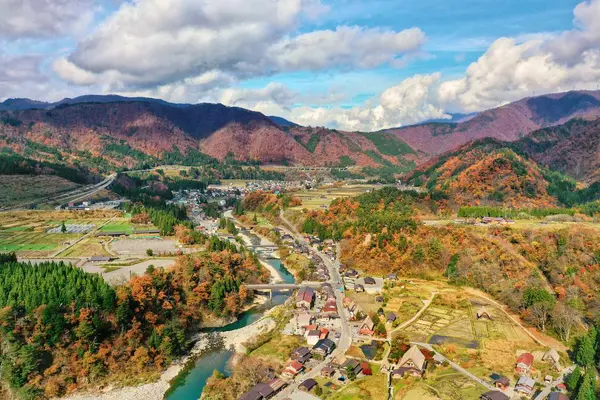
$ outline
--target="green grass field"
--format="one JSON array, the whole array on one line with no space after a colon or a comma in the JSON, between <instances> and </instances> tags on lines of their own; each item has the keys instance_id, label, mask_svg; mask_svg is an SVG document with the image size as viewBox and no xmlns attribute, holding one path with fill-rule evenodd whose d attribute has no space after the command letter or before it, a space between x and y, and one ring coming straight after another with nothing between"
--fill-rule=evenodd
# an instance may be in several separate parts
<instances>
[{"instance_id":1,"label":"green grass field","mask_svg":"<svg viewBox=\"0 0 600 400\"><path fill-rule=\"evenodd\" d=\"M122 222L124 223L111 223L104 226L99 230L103 232L124 231L128 233L134 232L133 231L133 225L130 224L126 222Z\"/></svg>"}]
</instances>

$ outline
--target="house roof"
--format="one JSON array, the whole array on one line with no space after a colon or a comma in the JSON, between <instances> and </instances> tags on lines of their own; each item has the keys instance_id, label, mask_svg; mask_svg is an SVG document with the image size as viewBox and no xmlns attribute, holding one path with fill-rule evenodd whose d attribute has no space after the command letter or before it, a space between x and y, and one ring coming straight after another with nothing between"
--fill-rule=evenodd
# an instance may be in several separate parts
<instances>
[{"instance_id":1,"label":"house roof","mask_svg":"<svg viewBox=\"0 0 600 400\"><path fill-rule=\"evenodd\" d=\"M248 392L241 396L239 400L260 400L266 398L270 396L274 393L274 389L268 384L264 383L259 383L251 388Z\"/></svg>"},{"instance_id":2,"label":"house roof","mask_svg":"<svg viewBox=\"0 0 600 400\"><path fill-rule=\"evenodd\" d=\"M300 371L303 367L303 366L300 362L296 361L293 361L289 363L287 368L291 368L297 371Z\"/></svg>"},{"instance_id":3,"label":"house roof","mask_svg":"<svg viewBox=\"0 0 600 400\"><path fill-rule=\"evenodd\" d=\"M375 279L371 277L365 277L364 279L364 283L367 284L368 284L372 285L376 283Z\"/></svg>"},{"instance_id":4,"label":"house roof","mask_svg":"<svg viewBox=\"0 0 600 400\"><path fill-rule=\"evenodd\" d=\"M557 363L560 361L560 356L557 351L556 349L552 348L544 354L542 359L545 361L550 360L551 360Z\"/></svg>"},{"instance_id":5,"label":"house roof","mask_svg":"<svg viewBox=\"0 0 600 400\"><path fill-rule=\"evenodd\" d=\"M322 339L317 342L313 348L314 349L320 349L326 352L329 352L335 345L335 343L329 339Z\"/></svg>"},{"instance_id":6,"label":"house roof","mask_svg":"<svg viewBox=\"0 0 600 400\"><path fill-rule=\"evenodd\" d=\"M275 391L275 392L280 390L287 385L284 381L278 378L276 378L266 383Z\"/></svg>"},{"instance_id":7,"label":"house roof","mask_svg":"<svg viewBox=\"0 0 600 400\"><path fill-rule=\"evenodd\" d=\"M526 376L521 376L517 382L516 386L524 386L533 388L535 385L535 381L533 378Z\"/></svg>"},{"instance_id":8,"label":"house roof","mask_svg":"<svg viewBox=\"0 0 600 400\"><path fill-rule=\"evenodd\" d=\"M508 385L510 384L510 380L505 376L500 376L494 381L497 383L499 383L503 385Z\"/></svg>"},{"instance_id":9,"label":"house roof","mask_svg":"<svg viewBox=\"0 0 600 400\"><path fill-rule=\"evenodd\" d=\"M310 378L300 384L300 388L304 388L309 391L315 386L317 385L317 383L314 379Z\"/></svg>"},{"instance_id":10,"label":"house roof","mask_svg":"<svg viewBox=\"0 0 600 400\"><path fill-rule=\"evenodd\" d=\"M548 395L548 400L569 400L569 397L562 393L558 392L551 392L549 396Z\"/></svg>"},{"instance_id":11,"label":"house roof","mask_svg":"<svg viewBox=\"0 0 600 400\"><path fill-rule=\"evenodd\" d=\"M374 322L372 320L370 316L367 316L363 322L362 325L362 327L366 327L369 330L373 330L374 326Z\"/></svg>"},{"instance_id":12,"label":"house roof","mask_svg":"<svg viewBox=\"0 0 600 400\"><path fill-rule=\"evenodd\" d=\"M342 365L341 367L345 369L349 367L350 367L353 369L357 368L360 364L359 361L358 361L354 359L347 359Z\"/></svg>"},{"instance_id":13,"label":"house roof","mask_svg":"<svg viewBox=\"0 0 600 400\"><path fill-rule=\"evenodd\" d=\"M390 312L390 313L387 314L387 320L390 321L395 321L397 317L396 317L395 313Z\"/></svg>"},{"instance_id":14,"label":"house roof","mask_svg":"<svg viewBox=\"0 0 600 400\"><path fill-rule=\"evenodd\" d=\"M306 356L306 355L310 354L310 350L306 347L300 347L296 349L295 349L293 353L300 355L302 357Z\"/></svg>"},{"instance_id":15,"label":"house roof","mask_svg":"<svg viewBox=\"0 0 600 400\"><path fill-rule=\"evenodd\" d=\"M312 330L308 332L307 336L314 336L319 337L320 335L320 331L318 330Z\"/></svg>"},{"instance_id":16,"label":"house roof","mask_svg":"<svg viewBox=\"0 0 600 400\"><path fill-rule=\"evenodd\" d=\"M487 309L483 306L479 308L477 312L477 316L480 317L486 315L489 317L491 317L491 313L489 313Z\"/></svg>"},{"instance_id":17,"label":"house roof","mask_svg":"<svg viewBox=\"0 0 600 400\"><path fill-rule=\"evenodd\" d=\"M423 369L426 361L425 357L417 345L413 345L402 357L398 365L402 368L408 361L412 361L415 366L421 370Z\"/></svg>"},{"instance_id":18,"label":"house roof","mask_svg":"<svg viewBox=\"0 0 600 400\"><path fill-rule=\"evenodd\" d=\"M479 398L483 399L490 400L508 400L509 396L499 391L490 391L485 393Z\"/></svg>"},{"instance_id":19,"label":"house roof","mask_svg":"<svg viewBox=\"0 0 600 400\"><path fill-rule=\"evenodd\" d=\"M531 353L522 353L517 359L517 364L523 363L524 364L530 367L533 363L534 357Z\"/></svg>"}]
</instances>

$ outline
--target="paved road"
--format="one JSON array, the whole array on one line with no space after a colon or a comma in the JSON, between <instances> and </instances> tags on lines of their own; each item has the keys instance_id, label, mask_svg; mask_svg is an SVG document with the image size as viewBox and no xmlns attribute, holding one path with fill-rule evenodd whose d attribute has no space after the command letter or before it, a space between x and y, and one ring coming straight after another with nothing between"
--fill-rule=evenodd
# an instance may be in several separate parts
<instances>
[{"instance_id":1,"label":"paved road","mask_svg":"<svg viewBox=\"0 0 600 400\"><path fill-rule=\"evenodd\" d=\"M535 400L542 400L547 398L551 392L551 389L559 384L564 383L564 379L566 375L571 373L574 369L575 367L576 366L572 365L562 370L561 375L551 384L546 386L534 399Z\"/></svg>"},{"instance_id":2,"label":"paved road","mask_svg":"<svg viewBox=\"0 0 600 400\"><path fill-rule=\"evenodd\" d=\"M90 187L86 187L86 189L82 191L81 190L64 195L57 199L52 200L51 202L59 201L64 202L55 208L58 210L70 202L76 202L90 197L111 185L116 178L117 174L112 174L106 178L101 182ZM73 198L73 196L77 196Z\"/></svg>"},{"instance_id":3,"label":"paved road","mask_svg":"<svg viewBox=\"0 0 600 400\"><path fill-rule=\"evenodd\" d=\"M333 262L316 248L312 247L313 251L321 258L329 270L331 279L328 282L333 286L336 299L336 303L341 322L341 328L340 337L336 349L324 360L310 371L299 378L302 380L297 380L293 382L285 389L281 392L277 394L276 399L283 399L289 397L292 392L297 389L301 381L318 376L322 368L324 367L336 357L347 352L352 342L352 338L347 318L343 306L343 300L344 294L338 289L341 285L341 280L339 272L340 263L339 262L339 251L337 260ZM294 236L299 241L310 247L310 244L304 238L285 217L282 212L280 216L283 222L289 226L292 231L291 233L287 228L282 228L288 233Z\"/></svg>"}]
</instances>

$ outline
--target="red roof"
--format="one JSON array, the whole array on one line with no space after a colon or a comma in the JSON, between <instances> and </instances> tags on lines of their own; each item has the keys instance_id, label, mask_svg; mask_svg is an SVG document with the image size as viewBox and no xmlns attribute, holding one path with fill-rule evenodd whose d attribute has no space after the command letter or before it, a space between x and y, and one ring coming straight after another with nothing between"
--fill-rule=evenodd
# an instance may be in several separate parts
<instances>
[{"instance_id":1,"label":"red roof","mask_svg":"<svg viewBox=\"0 0 600 400\"><path fill-rule=\"evenodd\" d=\"M534 356L530 353L523 353L522 355L518 357L517 361L517 365L518 364L522 363L528 366L530 366L533 364Z\"/></svg>"},{"instance_id":2,"label":"red roof","mask_svg":"<svg viewBox=\"0 0 600 400\"><path fill-rule=\"evenodd\" d=\"M296 361L292 361L288 366L287 368L291 368L295 370L296 371L300 371L303 367L303 366L300 362Z\"/></svg>"}]
</instances>

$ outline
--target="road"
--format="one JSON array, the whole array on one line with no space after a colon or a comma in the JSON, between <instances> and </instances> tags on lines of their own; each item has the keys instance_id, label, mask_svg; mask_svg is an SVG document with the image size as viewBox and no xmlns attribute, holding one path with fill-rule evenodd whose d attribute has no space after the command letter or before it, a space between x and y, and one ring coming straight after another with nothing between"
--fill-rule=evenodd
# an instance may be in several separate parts
<instances>
[{"instance_id":1,"label":"road","mask_svg":"<svg viewBox=\"0 0 600 400\"><path fill-rule=\"evenodd\" d=\"M544 389L533 399L536 400L542 400L547 398L551 392L551 389L559 384L564 383L564 379L566 375L571 373L574 369L575 367L576 366L572 365L571 366L566 368L562 370L561 374L552 384L548 385L546 385Z\"/></svg>"},{"instance_id":2,"label":"road","mask_svg":"<svg viewBox=\"0 0 600 400\"><path fill-rule=\"evenodd\" d=\"M0 211L9 211L27 208L31 208L32 206L57 202L62 202L63 204L67 201L77 201L91 196L97 192L108 187L116 178L116 174L112 174L99 183L82 187L79 187L73 190L63 193L42 198L33 202L22 203L18 205L9 207L0 208Z\"/></svg>"},{"instance_id":3,"label":"road","mask_svg":"<svg viewBox=\"0 0 600 400\"><path fill-rule=\"evenodd\" d=\"M352 339L350 328L343 306L343 292L338 289L341 287L341 280L339 272L340 263L339 262L339 252L337 252L337 259L333 262L316 248L312 247L308 241L303 237L285 217L282 212L279 216L282 220L290 229L283 227L283 230L295 237L300 242L310 247L323 261L329 270L330 278L328 282L332 285L336 299L336 304L341 322L341 329L339 341L335 350L319 364L310 371L301 376L301 381L297 379L281 392L277 394L276 399L285 399L295 390L296 390L301 382L307 379L313 378L319 375L322 368L324 367L336 357L345 354L351 345Z\"/></svg>"},{"instance_id":4,"label":"road","mask_svg":"<svg viewBox=\"0 0 600 400\"><path fill-rule=\"evenodd\" d=\"M437 353L440 357L444 358L447 363L455 370L459 372L475 382L483 386L487 389L491 391L497 389L485 381L476 376L452 361L447 358L434 349L430 344L418 342L411 342L411 344L419 346L427 349L430 351Z\"/></svg>"},{"instance_id":5,"label":"road","mask_svg":"<svg viewBox=\"0 0 600 400\"><path fill-rule=\"evenodd\" d=\"M117 174L112 174L99 183L86 188L84 191L79 190L77 193L74 192L70 194L64 195L57 199L52 200L51 202L62 201L60 202L64 202L55 208L58 210L60 209L69 202L76 202L90 197L102 190L105 189L113 183L116 178Z\"/></svg>"}]
</instances>

